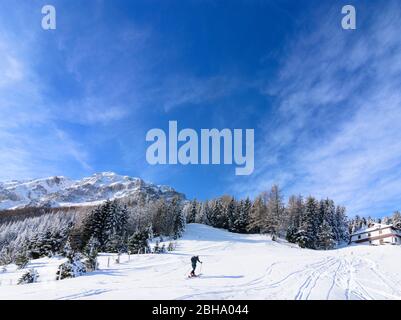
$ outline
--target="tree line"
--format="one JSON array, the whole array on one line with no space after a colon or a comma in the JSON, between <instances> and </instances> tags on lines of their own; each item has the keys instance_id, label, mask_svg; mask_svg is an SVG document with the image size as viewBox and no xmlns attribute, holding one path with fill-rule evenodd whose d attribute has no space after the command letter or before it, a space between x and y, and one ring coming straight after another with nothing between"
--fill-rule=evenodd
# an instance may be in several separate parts
<instances>
[{"instance_id":1,"label":"tree line","mask_svg":"<svg viewBox=\"0 0 401 320\"><path fill-rule=\"evenodd\" d=\"M336 206L333 200L327 199L318 200L311 196L305 199L301 196L291 196L285 205L279 186L274 185L269 192L262 193L252 201L248 198L244 200L237 200L229 196L225 196L205 202L192 201L184 207L187 223L203 223L214 227L226 229L232 232L241 233L255 233L270 234L273 240L279 238L285 238L290 242L299 244L302 248L321 249L330 249L349 240L349 231L345 208L341 206Z\"/></svg>"},{"instance_id":2,"label":"tree line","mask_svg":"<svg viewBox=\"0 0 401 320\"><path fill-rule=\"evenodd\" d=\"M34 209L35 215L26 214L24 218L18 219L13 217L0 224L0 265L15 263L22 268L26 266L29 260L60 255L67 257L68 261L61 266L58 275L60 279L80 274L85 270L96 270L96 257L99 252L140 254L141 253L161 253L174 250L175 246L171 241L167 247L159 242L163 237L173 240L178 239L183 233L185 226L185 219L182 208L182 201L177 197L168 200L146 201L137 203L131 202L129 208L124 201L107 201L95 208L78 208L56 212L47 212L41 216L37 215L38 210ZM158 238L152 252L149 244L149 239ZM26 279L33 279L28 274Z\"/></svg>"},{"instance_id":3,"label":"tree line","mask_svg":"<svg viewBox=\"0 0 401 320\"><path fill-rule=\"evenodd\" d=\"M99 252L107 252L120 254L126 252L132 254L151 252L149 241L155 238L159 241L164 237L173 241L182 236L186 223L200 223L238 233L257 233L270 235L272 240L285 239L304 248L323 250L334 248L349 241L349 234L367 226L373 222L389 223L401 228L401 213L396 211L392 216L379 219L358 217L348 220L344 206L337 205L330 199L319 200L314 197L290 196L286 202L278 186L274 185L270 191L262 193L254 199L236 199L228 195L206 201L185 201L179 198L151 200L142 198L136 200L126 199L107 201L96 207L77 207L53 209L43 208L23 209L20 215L8 211L0 222L0 265L15 263L23 267L29 260L46 256L63 255L68 258L68 262L59 273L60 278L83 269L81 259L86 270L96 269L96 257ZM158 241L152 250L157 253L173 250L175 246L172 242L166 247Z\"/></svg>"},{"instance_id":4,"label":"tree line","mask_svg":"<svg viewBox=\"0 0 401 320\"><path fill-rule=\"evenodd\" d=\"M392 225L397 228L401 230L401 214L399 211L395 211L391 216L386 216L382 218L373 218L369 216L367 217L362 217L358 215L357 215L349 221L349 228L351 233L353 233L366 228L370 226L371 224L376 223L382 223L388 225Z\"/></svg>"}]
</instances>

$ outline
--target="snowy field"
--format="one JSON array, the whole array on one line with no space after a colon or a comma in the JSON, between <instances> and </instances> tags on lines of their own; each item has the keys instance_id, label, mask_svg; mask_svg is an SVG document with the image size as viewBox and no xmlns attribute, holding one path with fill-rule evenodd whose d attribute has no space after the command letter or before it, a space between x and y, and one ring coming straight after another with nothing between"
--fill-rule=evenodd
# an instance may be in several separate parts
<instances>
[{"instance_id":1,"label":"snowy field","mask_svg":"<svg viewBox=\"0 0 401 320\"><path fill-rule=\"evenodd\" d=\"M145 255L123 256L120 264L116 264L112 255L102 255L100 262L101 270L73 279L55 281L56 269L63 259L41 259L31 262L27 268L34 267L40 274L39 283L23 285L15 285L22 272L11 265L3 273L0 266L0 299L292 299L401 299L401 247L393 246L372 247L364 246L354 246L331 251L317 251L302 249L284 242L272 242L266 236L254 235L239 235L201 225L193 224L187 226L185 236L177 242L177 250L171 253L155 255ZM200 278L187 279L190 268L190 257L197 254L203 262Z\"/></svg>"}]
</instances>

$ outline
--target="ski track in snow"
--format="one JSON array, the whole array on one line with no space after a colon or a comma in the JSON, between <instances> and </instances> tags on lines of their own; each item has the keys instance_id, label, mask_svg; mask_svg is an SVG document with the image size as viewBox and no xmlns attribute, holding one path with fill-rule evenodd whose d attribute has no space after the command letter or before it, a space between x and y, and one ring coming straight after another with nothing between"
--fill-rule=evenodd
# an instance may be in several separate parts
<instances>
[{"instance_id":1,"label":"ski track in snow","mask_svg":"<svg viewBox=\"0 0 401 320\"><path fill-rule=\"evenodd\" d=\"M160 255L141 255L121 256L121 264L115 264L112 255L104 254L99 258L101 270L74 279L55 281L55 272L61 260L47 258L34 261L31 265L39 266L40 282L28 285L15 285L23 270L17 270L12 266L8 266L8 271L0 274L0 299L59 299L63 300L80 299L291 299L299 300L322 299L370 300L375 299L401 299L401 272L395 262L401 261L401 247L391 246L374 247L356 246L328 251L316 251L300 248L282 241L273 243L268 237L257 235L238 235L201 225L192 224L187 227L187 231L183 238L177 242L177 251ZM188 279L188 275L191 269L190 257L198 253L203 263L200 277ZM196 271L200 273L200 265ZM109 259L110 266L106 267Z\"/></svg>"},{"instance_id":2,"label":"ski track in snow","mask_svg":"<svg viewBox=\"0 0 401 320\"><path fill-rule=\"evenodd\" d=\"M57 300L70 300L79 299L85 297L89 297L97 295L110 291L111 290L106 290L94 289L96 290L91 290L85 291L81 293L74 294L58 298Z\"/></svg>"}]
</instances>

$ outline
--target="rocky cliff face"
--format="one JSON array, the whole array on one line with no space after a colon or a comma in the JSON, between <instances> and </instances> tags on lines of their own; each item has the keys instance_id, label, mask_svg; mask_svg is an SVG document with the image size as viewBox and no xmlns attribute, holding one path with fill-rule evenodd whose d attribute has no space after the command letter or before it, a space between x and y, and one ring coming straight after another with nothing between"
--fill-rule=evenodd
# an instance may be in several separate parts
<instances>
[{"instance_id":1,"label":"rocky cliff face","mask_svg":"<svg viewBox=\"0 0 401 320\"><path fill-rule=\"evenodd\" d=\"M169 199L175 196L185 199L184 195L167 186L161 186L146 182L139 178L118 175L112 172L96 173L90 177L75 181L65 177L60 176L33 180L0 182L0 210L26 207L31 206L49 206L54 207L84 205L93 205L109 199L118 199L125 198L135 200L142 198L154 199L163 198Z\"/></svg>"}]
</instances>

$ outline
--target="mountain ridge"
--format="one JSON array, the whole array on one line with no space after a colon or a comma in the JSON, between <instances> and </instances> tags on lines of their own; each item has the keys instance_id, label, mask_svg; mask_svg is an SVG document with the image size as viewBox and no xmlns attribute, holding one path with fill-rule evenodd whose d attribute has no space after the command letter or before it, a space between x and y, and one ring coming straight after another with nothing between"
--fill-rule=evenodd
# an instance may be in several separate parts
<instances>
[{"instance_id":1,"label":"mountain ridge","mask_svg":"<svg viewBox=\"0 0 401 320\"><path fill-rule=\"evenodd\" d=\"M15 180L0 182L0 210L5 210L22 208L27 207L39 207L43 206L54 207L58 207L84 205L95 205L111 198L111 200L125 198L139 199L141 197L152 199L164 198L169 199L175 196L185 199L185 195L168 186L162 185L158 185L145 181L141 178L119 175L113 172L102 172L77 180L73 180L67 177L61 176L56 176L44 178L27 180Z\"/></svg>"}]
</instances>

